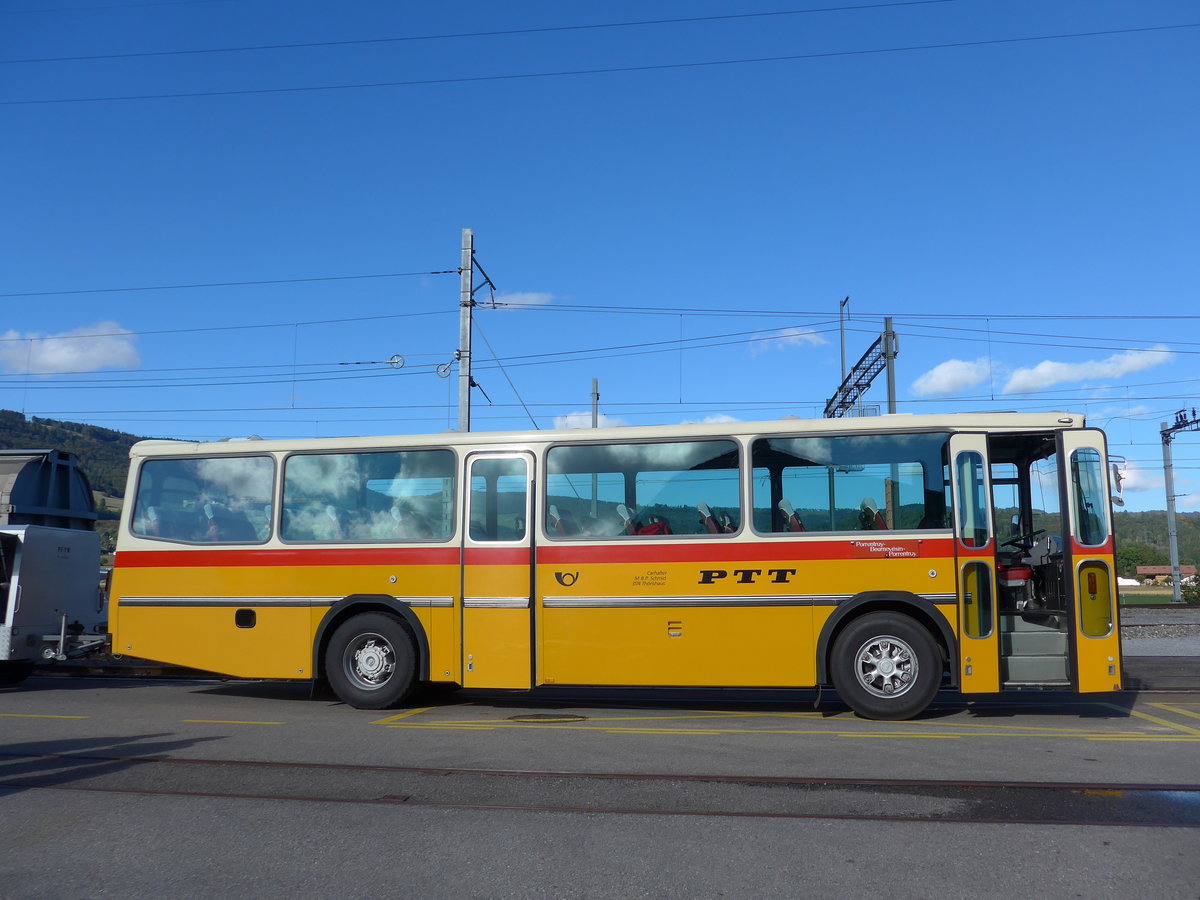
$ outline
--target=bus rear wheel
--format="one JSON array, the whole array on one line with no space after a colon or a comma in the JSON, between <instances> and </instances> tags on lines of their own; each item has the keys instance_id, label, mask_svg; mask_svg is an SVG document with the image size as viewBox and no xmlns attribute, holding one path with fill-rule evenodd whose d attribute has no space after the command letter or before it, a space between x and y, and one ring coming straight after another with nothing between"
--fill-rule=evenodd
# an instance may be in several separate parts
<instances>
[{"instance_id":1,"label":"bus rear wheel","mask_svg":"<svg viewBox=\"0 0 1200 900\"><path fill-rule=\"evenodd\" d=\"M399 705L413 690L416 680L416 652L410 632L400 619L383 611L356 614L337 627L327 645L325 657L325 674L334 692L345 703L358 709L384 709Z\"/></svg>"},{"instance_id":2,"label":"bus rear wheel","mask_svg":"<svg viewBox=\"0 0 1200 900\"><path fill-rule=\"evenodd\" d=\"M834 644L830 669L834 686L841 699L861 717L882 720L901 720L914 717L927 708L935 695L941 681L940 655L928 631L909 617L893 613L871 613L851 622L840 634Z\"/></svg>"}]
</instances>

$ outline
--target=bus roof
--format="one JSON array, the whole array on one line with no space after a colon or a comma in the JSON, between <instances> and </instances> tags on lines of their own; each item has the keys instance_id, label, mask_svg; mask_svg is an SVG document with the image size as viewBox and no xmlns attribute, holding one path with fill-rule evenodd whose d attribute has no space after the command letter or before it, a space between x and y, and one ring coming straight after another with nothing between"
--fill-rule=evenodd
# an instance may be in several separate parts
<instances>
[{"instance_id":1,"label":"bus roof","mask_svg":"<svg viewBox=\"0 0 1200 900\"><path fill-rule=\"evenodd\" d=\"M787 418L764 421L741 421L645 426L622 426L592 429L493 432L483 431L396 435L265 440L256 438L230 439L214 442L195 442L168 440L147 440L136 443L130 451L130 457L228 454L249 452L375 449L394 447L501 445L549 444L564 441L623 441L647 439L696 439L730 435L749 436L780 434L850 434L857 433L1050 431L1085 427L1085 415L1065 412L1026 413L1000 412L930 415L892 414L879 416L830 419Z\"/></svg>"}]
</instances>

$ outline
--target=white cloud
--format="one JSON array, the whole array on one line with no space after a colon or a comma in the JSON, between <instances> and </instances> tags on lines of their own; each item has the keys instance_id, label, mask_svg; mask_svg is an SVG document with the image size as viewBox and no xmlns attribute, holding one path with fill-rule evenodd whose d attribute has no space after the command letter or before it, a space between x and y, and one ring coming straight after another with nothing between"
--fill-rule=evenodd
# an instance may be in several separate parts
<instances>
[{"instance_id":1,"label":"white cloud","mask_svg":"<svg viewBox=\"0 0 1200 900\"><path fill-rule=\"evenodd\" d=\"M1034 366L1015 370L1002 390L1004 394L1030 392L1046 388L1053 385L1090 379L1107 379L1116 378L1166 363L1172 359L1171 350L1161 345L1151 350L1132 350L1120 352L1102 360L1095 360L1078 363L1065 363L1046 360Z\"/></svg>"},{"instance_id":2,"label":"white cloud","mask_svg":"<svg viewBox=\"0 0 1200 900\"><path fill-rule=\"evenodd\" d=\"M1117 419L1138 419L1149 415L1153 412L1149 406L1141 404L1125 407L1108 407L1104 409L1096 416L1089 416L1090 419L1098 419L1105 422Z\"/></svg>"},{"instance_id":3,"label":"white cloud","mask_svg":"<svg viewBox=\"0 0 1200 900\"><path fill-rule=\"evenodd\" d=\"M719 424L737 422L742 421L735 417L722 413L718 413L709 415L701 419L683 419L680 424Z\"/></svg>"},{"instance_id":4,"label":"white cloud","mask_svg":"<svg viewBox=\"0 0 1200 900\"><path fill-rule=\"evenodd\" d=\"M752 339L749 343L752 355L757 355L767 352L773 348L782 349L793 346L807 345L816 346L824 345L828 343L824 338L811 329L796 327L790 327L766 336Z\"/></svg>"},{"instance_id":5,"label":"white cloud","mask_svg":"<svg viewBox=\"0 0 1200 900\"><path fill-rule=\"evenodd\" d=\"M992 370L989 358L981 357L973 362L956 359L952 359L942 363L917 378L912 384L912 392L919 396L948 395L975 386L989 379Z\"/></svg>"},{"instance_id":6,"label":"white cloud","mask_svg":"<svg viewBox=\"0 0 1200 900\"><path fill-rule=\"evenodd\" d=\"M112 322L101 322L72 331L51 335L32 333L23 335L11 330L0 336L0 366L7 372L18 374L51 375L70 372L89 372L112 367L127 368L139 366L141 362L135 347L136 335Z\"/></svg>"},{"instance_id":7,"label":"white cloud","mask_svg":"<svg viewBox=\"0 0 1200 900\"><path fill-rule=\"evenodd\" d=\"M1193 493L1178 498L1176 502L1177 511L1191 511L1200 508L1200 493Z\"/></svg>"},{"instance_id":8,"label":"white cloud","mask_svg":"<svg viewBox=\"0 0 1200 900\"><path fill-rule=\"evenodd\" d=\"M511 292L497 295L494 300L499 304L510 304L514 306L544 306L554 301L555 296L547 292Z\"/></svg>"},{"instance_id":9,"label":"white cloud","mask_svg":"<svg viewBox=\"0 0 1200 900\"><path fill-rule=\"evenodd\" d=\"M563 416L555 416L554 421L554 428L559 429L591 429L592 415L590 411L576 411ZM629 424L622 419L599 413L598 418L598 427L615 427Z\"/></svg>"}]
</instances>

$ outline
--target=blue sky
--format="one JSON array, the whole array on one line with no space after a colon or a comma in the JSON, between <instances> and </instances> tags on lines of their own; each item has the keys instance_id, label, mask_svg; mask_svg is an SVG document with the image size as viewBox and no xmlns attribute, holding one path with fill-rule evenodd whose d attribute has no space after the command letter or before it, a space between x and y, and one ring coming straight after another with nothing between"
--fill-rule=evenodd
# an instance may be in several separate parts
<instances>
[{"instance_id":1,"label":"blue sky","mask_svg":"<svg viewBox=\"0 0 1200 900\"><path fill-rule=\"evenodd\" d=\"M951 0L903 3L775 2L384 2L380 0L1 0L0 5L0 165L6 175L0 231L0 408L171 438L286 437L439 432L457 424L456 379L438 377L458 347L458 283L457 268L462 227L474 229L477 258L497 288L480 290L475 341L476 392L473 430L551 427L590 410L591 378L599 379L604 421L633 424L819 415L840 379L838 302L850 295L847 361L858 359L891 315L900 338L897 379L900 412L1062 409L1085 412L1126 460L1129 509L1163 507L1160 424L1200 400L1196 166L1200 27L1200 8L1183 0ZM1200 509L1200 433L1174 442L1180 509ZM882 377L865 402L886 405Z\"/></svg>"}]
</instances>

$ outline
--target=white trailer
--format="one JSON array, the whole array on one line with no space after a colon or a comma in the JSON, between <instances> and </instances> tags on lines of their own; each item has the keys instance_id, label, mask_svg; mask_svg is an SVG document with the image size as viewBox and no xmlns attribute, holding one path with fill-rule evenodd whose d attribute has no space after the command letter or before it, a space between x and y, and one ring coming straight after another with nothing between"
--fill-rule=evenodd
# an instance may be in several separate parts
<instances>
[{"instance_id":1,"label":"white trailer","mask_svg":"<svg viewBox=\"0 0 1200 900\"><path fill-rule=\"evenodd\" d=\"M94 528L96 514L88 481L71 454L55 450L0 450L0 687L23 681L38 661L55 661L103 649L107 639L105 594L100 586L100 539Z\"/></svg>"},{"instance_id":2,"label":"white trailer","mask_svg":"<svg viewBox=\"0 0 1200 900\"><path fill-rule=\"evenodd\" d=\"M107 609L99 582L100 544L97 532L31 525L0 527L0 655L0 685L17 683L29 674L36 662L61 660L104 647L106 633Z\"/></svg>"}]
</instances>

